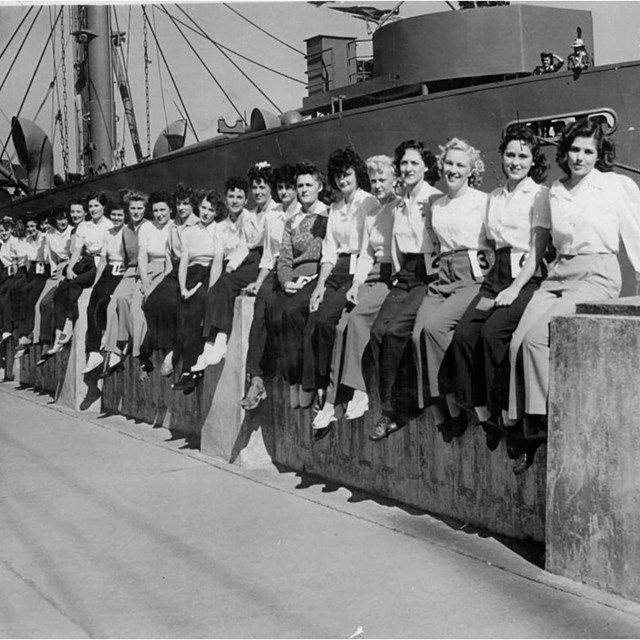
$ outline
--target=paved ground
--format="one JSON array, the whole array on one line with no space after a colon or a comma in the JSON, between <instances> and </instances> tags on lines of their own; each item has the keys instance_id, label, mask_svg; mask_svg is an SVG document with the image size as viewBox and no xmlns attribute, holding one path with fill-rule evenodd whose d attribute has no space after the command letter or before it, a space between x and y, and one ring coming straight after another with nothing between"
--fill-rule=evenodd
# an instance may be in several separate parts
<instances>
[{"instance_id":1,"label":"paved ground","mask_svg":"<svg viewBox=\"0 0 640 640\"><path fill-rule=\"evenodd\" d=\"M270 468L249 472L203 458L167 432L120 418L81 417L47 404L48 398L0 384L0 637L198 637L348 638L362 625L366 637L640 637L640 606L547 575L495 540L457 530L436 519L288 473Z\"/></svg>"}]
</instances>

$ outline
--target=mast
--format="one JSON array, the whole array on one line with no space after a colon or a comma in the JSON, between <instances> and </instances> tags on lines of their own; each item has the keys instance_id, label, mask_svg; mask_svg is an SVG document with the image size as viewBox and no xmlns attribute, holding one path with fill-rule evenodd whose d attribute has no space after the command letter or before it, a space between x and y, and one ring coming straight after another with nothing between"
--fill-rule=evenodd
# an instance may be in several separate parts
<instances>
[{"instance_id":1,"label":"mast","mask_svg":"<svg viewBox=\"0 0 640 640\"><path fill-rule=\"evenodd\" d=\"M115 133L115 108L113 95L111 50L110 9L109 5L86 5L87 27L87 58L89 89L89 109L91 140L91 164L88 168L90 173L101 173L111 170L114 162Z\"/></svg>"}]
</instances>

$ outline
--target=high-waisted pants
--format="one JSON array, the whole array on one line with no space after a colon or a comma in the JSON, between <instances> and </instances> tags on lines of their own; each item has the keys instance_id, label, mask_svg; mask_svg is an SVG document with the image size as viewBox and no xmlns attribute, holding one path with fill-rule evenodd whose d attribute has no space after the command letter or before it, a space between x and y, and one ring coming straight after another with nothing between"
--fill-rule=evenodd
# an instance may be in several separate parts
<instances>
[{"instance_id":1,"label":"high-waisted pants","mask_svg":"<svg viewBox=\"0 0 640 640\"><path fill-rule=\"evenodd\" d=\"M20 301L18 324L18 333L19 337L26 337L34 331L35 316L37 303L47 282L49 269L48 265L42 267L42 273L36 273L37 264L43 264L34 262L30 264L24 284Z\"/></svg>"},{"instance_id":2,"label":"high-waisted pants","mask_svg":"<svg viewBox=\"0 0 640 640\"><path fill-rule=\"evenodd\" d=\"M105 268L100 278L93 288L87 309L87 330L85 340L85 345L87 353L99 351L102 335L106 328L107 322L107 308L112 295L122 278L122 272L116 275L113 274L114 265L108 264Z\"/></svg>"},{"instance_id":3,"label":"high-waisted pants","mask_svg":"<svg viewBox=\"0 0 640 640\"><path fill-rule=\"evenodd\" d=\"M142 308L144 313L146 325L146 333L140 349L140 355L149 358L154 350L171 351L176 350L179 311L181 302L180 286L178 280L178 271L179 265L175 264L171 272L163 277L143 303Z\"/></svg>"},{"instance_id":4,"label":"high-waisted pants","mask_svg":"<svg viewBox=\"0 0 640 640\"><path fill-rule=\"evenodd\" d=\"M78 275L71 280L65 279L56 289L54 295L54 307L55 323L54 328L57 330L62 330L67 318L73 323L78 319L78 306L77 301L84 290L91 287L94 283L96 272L96 268L94 264L90 269Z\"/></svg>"}]
</instances>

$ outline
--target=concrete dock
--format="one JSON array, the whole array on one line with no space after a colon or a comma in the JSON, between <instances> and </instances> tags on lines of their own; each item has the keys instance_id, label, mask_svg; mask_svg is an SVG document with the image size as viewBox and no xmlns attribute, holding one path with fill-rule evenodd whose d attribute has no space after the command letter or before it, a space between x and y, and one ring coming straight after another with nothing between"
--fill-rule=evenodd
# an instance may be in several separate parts
<instances>
[{"instance_id":1,"label":"concrete dock","mask_svg":"<svg viewBox=\"0 0 640 640\"><path fill-rule=\"evenodd\" d=\"M362 627L361 637L575 637L640 637L640 605L548 574L530 561L536 550L488 537L467 527L273 466L248 470L203 457L195 444L165 430L115 416L75 413L52 404L49 397L7 382L0 385L0 637L193 637L350 638Z\"/></svg>"}]
</instances>

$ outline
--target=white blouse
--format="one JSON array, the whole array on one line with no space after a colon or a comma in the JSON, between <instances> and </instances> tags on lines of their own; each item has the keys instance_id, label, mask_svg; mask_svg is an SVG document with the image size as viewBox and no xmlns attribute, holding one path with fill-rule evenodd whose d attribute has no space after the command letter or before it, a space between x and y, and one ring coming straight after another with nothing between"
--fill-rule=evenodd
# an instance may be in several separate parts
<instances>
[{"instance_id":1,"label":"white blouse","mask_svg":"<svg viewBox=\"0 0 640 640\"><path fill-rule=\"evenodd\" d=\"M395 208L400 205L401 199L393 194L388 201L381 205L378 211L373 215L367 217L365 221L361 248L354 276L354 282L365 282L368 275L375 263L392 263L391 251L394 213Z\"/></svg>"},{"instance_id":2,"label":"white blouse","mask_svg":"<svg viewBox=\"0 0 640 640\"><path fill-rule=\"evenodd\" d=\"M248 250L241 233L237 226L228 217L222 221L210 224L208 228L215 244L217 253L222 253L224 259L227 259L232 269L236 269L248 254Z\"/></svg>"},{"instance_id":3,"label":"white blouse","mask_svg":"<svg viewBox=\"0 0 640 640\"><path fill-rule=\"evenodd\" d=\"M622 236L631 263L636 273L636 277L640 280L640 191L637 186L630 178L611 172L603 173L595 168L570 192L560 180L556 180L551 187L549 193L551 208L551 231L554 245L560 255L593 254L617 253L619 249L619 240Z\"/></svg>"},{"instance_id":4,"label":"white blouse","mask_svg":"<svg viewBox=\"0 0 640 640\"><path fill-rule=\"evenodd\" d=\"M250 210L244 209L238 216L235 223L242 236L242 238L249 250L263 245L265 221L266 213L278 204L272 200L267 208L259 213L256 209Z\"/></svg>"},{"instance_id":5,"label":"white blouse","mask_svg":"<svg viewBox=\"0 0 640 640\"><path fill-rule=\"evenodd\" d=\"M532 178L528 177L517 185L513 192L509 192L505 186L497 188L490 194L486 220L487 237L495 241L496 249L510 247L519 251L526 252L530 251L531 232L534 227L549 229L551 225L549 198L549 189L542 185L536 184Z\"/></svg>"},{"instance_id":6,"label":"white blouse","mask_svg":"<svg viewBox=\"0 0 640 640\"><path fill-rule=\"evenodd\" d=\"M486 235L485 225L487 205L489 196L485 193L469 187L462 195L453 199L446 195L439 198L433 203L431 210L431 224L440 246L440 253L446 253L459 250L485 250L489 248Z\"/></svg>"},{"instance_id":7,"label":"white blouse","mask_svg":"<svg viewBox=\"0 0 640 640\"><path fill-rule=\"evenodd\" d=\"M146 224L141 227L138 234L138 243L139 249L145 248L149 261L166 258L170 234L173 223L172 221L167 222L164 226L159 227L152 221L148 224Z\"/></svg>"},{"instance_id":8,"label":"white blouse","mask_svg":"<svg viewBox=\"0 0 640 640\"><path fill-rule=\"evenodd\" d=\"M113 223L106 217L102 217L97 223L90 221L83 221L78 225L76 233L76 247L83 247L89 254L97 255L101 252L108 230L113 227Z\"/></svg>"},{"instance_id":9,"label":"white blouse","mask_svg":"<svg viewBox=\"0 0 640 640\"><path fill-rule=\"evenodd\" d=\"M359 187L354 194L352 202L347 204L344 198L330 206L326 233L322 247L322 263L336 264L339 254L343 253L358 254L362 245L362 238L365 219L376 212L380 206L376 198Z\"/></svg>"},{"instance_id":10,"label":"white blouse","mask_svg":"<svg viewBox=\"0 0 640 640\"><path fill-rule=\"evenodd\" d=\"M12 265L23 266L26 264L28 251L26 243L22 240L14 236L10 236L8 240L5 242L0 243L0 260L5 267L8 267Z\"/></svg>"},{"instance_id":11,"label":"white blouse","mask_svg":"<svg viewBox=\"0 0 640 640\"><path fill-rule=\"evenodd\" d=\"M400 268L399 254L416 254L421 253L430 255L435 249L433 240L428 232L430 225L430 204L437 196L441 195L441 191L424 181L415 197L403 198L394 211L392 253L393 260L396 271Z\"/></svg>"},{"instance_id":12,"label":"white blouse","mask_svg":"<svg viewBox=\"0 0 640 640\"><path fill-rule=\"evenodd\" d=\"M281 205L276 204L266 212L264 220L264 248L262 257L259 266L260 269L273 269L280 252L285 223L287 216Z\"/></svg>"},{"instance_id":13,"label":"white blouse","mask_svg":"<svg viewBox=\"0 0 640 640\"><path fill-rule=\"evenodd\" d=\"M171 258L176 262L179 262L182 252L182 237L186 229L199 223L199 217L192 213L188 217L182 224L172 224L169 230L169 249Z\"/></svg>"},{"instance_id":14,"label":"white blouse","mask_svg":"<svg viewBox=\"0 0 640 640\"><path fill-rule=\"evenodd\" d=\"M105 240L101 253L101 256L106 258L109 264L124 262L125 254L123 240L123 233L124 227L122 227L115 232L114 229L110 229L107 234Z\"/></svg>"},{"instance_id":15,"label":"white blouse","mask_svg":"<svg viewBox=\"0 0 640 640\"><path fill-rule=\"evenodd\" d=\"M50 231L46 234L46 238L47 252L51 261L56 265L69 259L70 253L72 231L72 227L68 226L62 234L57 229Z\"/></svg>"},{"instance_id":16,"label":"white blouse","mask_svg":"<svg viewBox=\"0 0 640 640\"><path fill-rule=\"evenodd\" d=\"M28 236L25 240L26 258L30 263L35 262L45 263L46 259L46 245L45 234L40 233L38 238L34 241Z\"/></svg>"}]
</instances>

